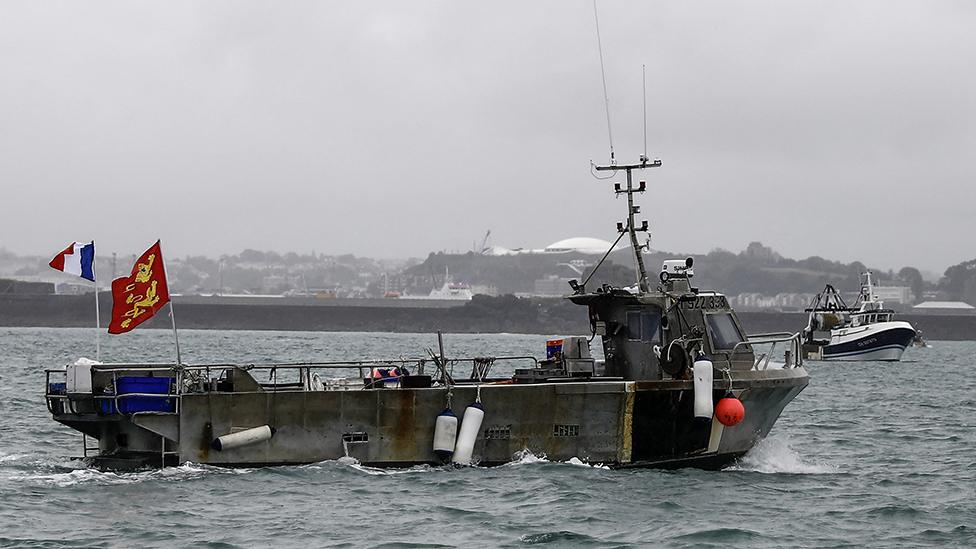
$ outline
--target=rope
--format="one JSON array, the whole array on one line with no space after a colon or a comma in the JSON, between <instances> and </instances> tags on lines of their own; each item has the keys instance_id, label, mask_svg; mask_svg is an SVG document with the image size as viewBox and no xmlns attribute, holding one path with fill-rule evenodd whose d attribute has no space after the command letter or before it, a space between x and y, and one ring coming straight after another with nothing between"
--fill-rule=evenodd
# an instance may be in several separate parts
<instances>
[{"instance_id":1,"label":"rope","mask_svg":"<svg viewBox=\"0 0 976 549\"><path fill-rule=\"evenodd\" d=\"M667 362L671 362L671 351L672 347L675 343L679 342L679 339L673 339L668 345L666 358ZM683 339L683 337L681 338L680 339Z\"/></svg>"},{"instance_id":2,"label":"rope","mask_svg":"<svg viewBox=\"0 0 976 549\"><path fill-rule=\"evenodd\" d=\"M585 287L586 285L593 276L609 255L614 249L621 239L626 232L620 232L617 239L614 242L604 255L591 272L583 282L581 287Z\"/></svg>"},{"instance_id":3,"label":"rope","mask_svg":"<svg viewBox=\"0 0 976 549\"><path fill-rule=\"evenodd\" d=\"M595 169L595 164L591 161L591 174L595 179L600 180L608 180L616 176L618 170L614 166L614 169L610 171L609 175L603 177L599 176Z\"/></svg>"},{"instance_id":4,"label":"rope","mask_svg":"<svg viewBox=\"0 0 976 549\"><path fill-rule=\"evenodd\" d=\"M486 378L495 360L493 357L477 357L472 360L473 365L470 379L475 380L484 381Z\"/></svg>"},{"instance_id":5,"label":"rope","mask_svg":"<svg viewBox=\"0 0 976 549\"><path fill-rule=\"evenodd\" d=\"M728 378L729 385L727 391L731 392L733 384L733 382L730 368L727 368L723 370L726 375Z\"/></svg>"}]
</instances>

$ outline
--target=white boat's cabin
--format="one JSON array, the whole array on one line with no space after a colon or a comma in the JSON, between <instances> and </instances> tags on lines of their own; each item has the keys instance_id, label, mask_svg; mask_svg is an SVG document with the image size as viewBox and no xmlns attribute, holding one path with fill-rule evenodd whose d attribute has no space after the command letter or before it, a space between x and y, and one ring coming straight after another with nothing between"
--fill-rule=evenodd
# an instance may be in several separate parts
<instances>
[{"instance_id":1,"label":"white boat's cabin","mask_svg":"<svg viewBox=\"0 0 976 549\"><path fill-rule=\"evenodd\" d=\"M855 327L882 322L890 322L892 319L892 312L888 311L864 311L864 312L851 313L851 325Z\"/></svg>"}]
</instances>

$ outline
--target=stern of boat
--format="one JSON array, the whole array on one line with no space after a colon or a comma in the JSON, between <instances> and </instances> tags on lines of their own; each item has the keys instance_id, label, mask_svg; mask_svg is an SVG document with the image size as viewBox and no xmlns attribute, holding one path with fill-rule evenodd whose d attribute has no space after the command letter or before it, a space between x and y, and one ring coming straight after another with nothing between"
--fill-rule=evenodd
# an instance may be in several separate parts
<instances>
[{"instance_id":1,"label":"stern of boat","mask_svg":"<svg viewBox=\"0 0 976 549\"><path fill-rule=\"evenodd\" d=\"M147 365L103 366L96 363L80 361L65 368L46 371L45 400L54 420L81 433L82 459L100 469L125 470L179 464L179 396L176 390L177 377L173 366Z\"/></svg>"}]
</instances>

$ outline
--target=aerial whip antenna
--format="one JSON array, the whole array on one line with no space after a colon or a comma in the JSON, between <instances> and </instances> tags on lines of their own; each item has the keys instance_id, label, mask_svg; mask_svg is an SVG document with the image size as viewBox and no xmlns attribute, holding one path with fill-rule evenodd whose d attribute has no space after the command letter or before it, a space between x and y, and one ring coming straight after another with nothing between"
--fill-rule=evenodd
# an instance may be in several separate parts
<instances>
[{"instance_id":1,"label":"aerial whip antenna","mask_svg":"<svg viewBox=\"0 0 976 549\"><path fill-rule=\"evenodd\" d=\"M642 74L643 96L643 108L644 148L644 152L643 159L649 158L647 156L647 120L646 97L646 65L642 63Z\"/></svg>"},{"instance_id":2,"label":"aerial whip antenna","mask_svg":"<svg viewBox=\"0 0 976 549\"><path fill-rule=\"evenodd\" d=\"M606 80L601 38L600 34L596 0L593 0L594 15L600 61L601 72L604 95L606 112L610 152L610 161L611 165L615 165L615 157L612 136L612 132L609 105L609 101Z\"/></svg>"}]
</instances>

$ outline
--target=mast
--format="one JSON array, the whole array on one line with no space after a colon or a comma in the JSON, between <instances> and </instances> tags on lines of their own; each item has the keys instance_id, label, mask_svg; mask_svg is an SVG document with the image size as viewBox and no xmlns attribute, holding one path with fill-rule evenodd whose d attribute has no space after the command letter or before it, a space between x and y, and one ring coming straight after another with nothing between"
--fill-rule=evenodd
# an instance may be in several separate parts
<instances>
[{"instance_id":1,"label":"mast","mask_svg":"<svg viewBox=\"0 0 976 549\"><path fill-rule=\"evenodd\" d=\"M661 160L650 161L645 155L641 155L639 164L622 165L594 166L596 171L611 171L626 170L626 189L622 189L620 183L614 183L615 193L619 195L626 192L628 203L628 213L626 226L622 223L617 222L617 230L621 233L625 232L629 233L632 248L635 258L635 264L638 286L642 294L649 291L646 272L642 255L642 248L637 239L637 232L648 232L648 223L645 219L640 227L635 227L634 215L640 212L640 206L634 206L633 193L644 193L646 189L646 181L639 181L639 187L633 187L632 171L662 166Z\"/></svg>"},{"instance_id":2,"label":"mast","mask_svg":"<svg viewBox=\"0 0 976 549\"><path fill-rule=\"evenodd\" d=\"M874 301L873 287L872 280L872 272L869 270L862 274L865 278L866 285L862 287L862 294L866 294L866 301Z\"/></svg>"}]
</instances>

